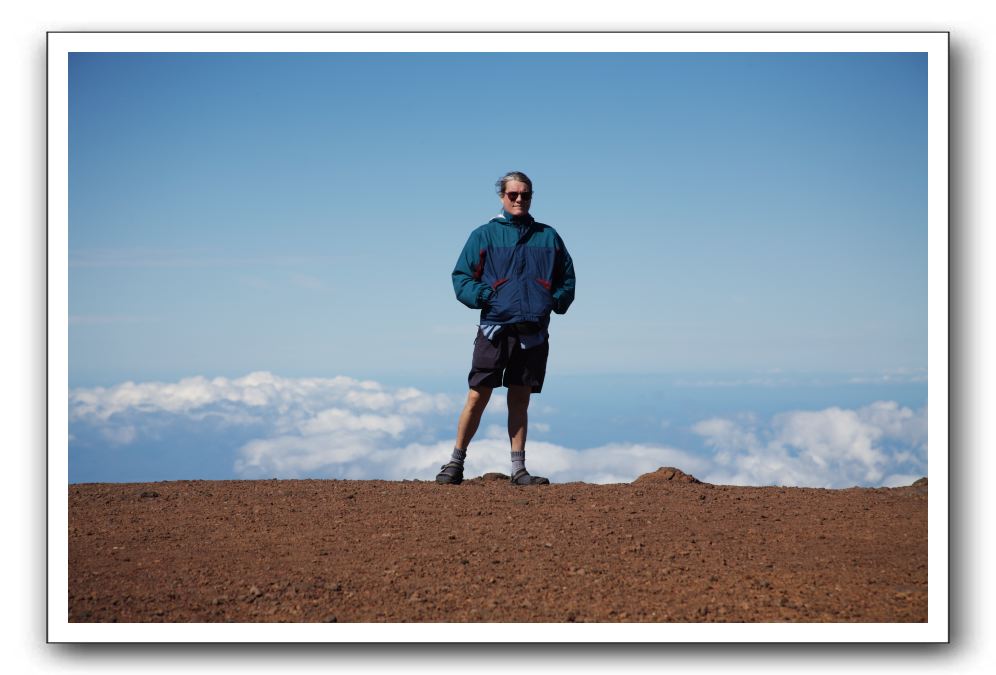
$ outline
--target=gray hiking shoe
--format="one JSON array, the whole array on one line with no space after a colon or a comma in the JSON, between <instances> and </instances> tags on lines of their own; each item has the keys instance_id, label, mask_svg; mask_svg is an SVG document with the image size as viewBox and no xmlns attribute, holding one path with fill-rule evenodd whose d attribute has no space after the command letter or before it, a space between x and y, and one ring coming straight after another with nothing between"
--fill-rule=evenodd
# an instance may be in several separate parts
<instances>
[{"instance_id":1,"label":"gray hiking shoe","mask_svg":"<svg viewBox=\"0 0 996 675\"><path fill-rule=\"evenodd\" d=\"M448 484L459 485L463 480L463 466L454 462L450 462L441 467L441 472L436 477L437 484Z\"/></svg>"},{"instance_id":2,"label":"gray hiking shoe","mask_svg":"<svg viewBox=\"0 0 996 675\"><path fill-rule=\"evenodd\" d=\"M530 475L526 469L520 469L511 476L510 481L513 485L532 485L549 484L550 480L544 477Z\"/></svg>"}]
</instances>

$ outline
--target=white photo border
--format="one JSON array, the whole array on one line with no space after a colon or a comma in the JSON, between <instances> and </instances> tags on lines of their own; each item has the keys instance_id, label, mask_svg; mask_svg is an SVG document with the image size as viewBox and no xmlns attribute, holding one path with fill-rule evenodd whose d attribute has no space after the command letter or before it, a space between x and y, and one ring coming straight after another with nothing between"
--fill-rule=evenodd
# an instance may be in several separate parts
<instances>
[{"instance_id":1,"label":"white photo border","mask_svg":"<svg viewBox=\"0 0 996 675\"><path fill-rule=\"evenodd\" d=\"M949 641L949 351L949 128L949 34L940 32L467 32L53 32L48 34L48 252L48 540L47 638L49 642L182 643L437 642L529 642L916 643ZM442 624L261 624L136 624L72 623L68 622L68 59L71 52L520 52L919 52L928 54L928 460L931 496L928 508L929 611L927 623L736 624Z\"/></svg>"}]
</instances>

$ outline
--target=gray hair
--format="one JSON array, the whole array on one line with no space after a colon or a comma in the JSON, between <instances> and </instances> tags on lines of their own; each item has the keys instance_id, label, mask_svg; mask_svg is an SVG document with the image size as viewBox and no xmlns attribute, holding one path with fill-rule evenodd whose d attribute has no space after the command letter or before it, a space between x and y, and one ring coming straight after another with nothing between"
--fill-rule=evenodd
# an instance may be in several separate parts
<instances>
[{"instance_id":1,"label":"gray hair","mask_svg":"<svg viewBox=\"0 0 996 675\"><path fill-rule=\"evenodd\" d=\"M500 178L495 184L497 192L500 195L504 194L506 184L511 181L523 182L528 185L531 192L533 188L532 182L527 175L522 172L516 171L510 171Z\"/></svg>"}]
</instances>

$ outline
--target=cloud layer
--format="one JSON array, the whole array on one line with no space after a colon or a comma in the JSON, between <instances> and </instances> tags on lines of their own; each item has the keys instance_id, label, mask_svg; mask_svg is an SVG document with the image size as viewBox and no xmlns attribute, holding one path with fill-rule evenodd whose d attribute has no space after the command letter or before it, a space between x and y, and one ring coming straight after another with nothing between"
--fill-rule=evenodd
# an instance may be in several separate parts
<instances>
[{"instance_id":1,"label":"cloud layer","mask_svg":"<svg viewBox=\"0 0 996 675\"><path fill-rule=\"evenodd\" d=\"M712 418L698 422L692 428L714 452L715 469L710 473L710 482L749 485L781 484L798 486L837 487L856 485L903 485L926 473L927 441L926 409L917 412L893 402L880 401L856 410L833 407L818 411L792 411L776 415L765 425L749 415L739 419Z\"/></svg>"},{"instance_id":2,"label":"cloud layer","mask_svg":"<svg viewBox=\"0 0 996 675\"><path fill-rule=\"evenodd\" d=\"M139 449L152 438L167 448L171 432L182 430L185 438L222 438L230 445L232 477L253 478L330 477L360 479L430 479L450 454L455 423L462 401L446 395L350 378L284 378L263 371L235 379L194 377L174 382L125 383L107 388L75 389L69 399L71 443ZM761 421L750 415L699 420L690 426L701 447L680 448L664 443L635 443L622 440L589 448L572 448L545 440L555 428L544 415L556 412L545 406L532 407L528 464L557 482L580 481L595 483L626 482L661 466L676 466L712 483L835 487L906 484L926 473L926 410L916 412L892 402L877 402L856 410L832 408L816 411L789 411ZM468 469L473 475L490 471L509 472L509 447L505 432L503 399L496 395L472 447Z\"/></svg>"}]
</instances>

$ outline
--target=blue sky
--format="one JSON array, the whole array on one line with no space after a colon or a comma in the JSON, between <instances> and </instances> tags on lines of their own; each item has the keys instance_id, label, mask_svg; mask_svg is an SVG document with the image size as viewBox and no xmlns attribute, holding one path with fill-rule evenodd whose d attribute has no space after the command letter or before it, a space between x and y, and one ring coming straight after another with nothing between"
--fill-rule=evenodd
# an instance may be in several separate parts
<instances>
[{"instance_id":1,"label":"blue sky","mask_svg":"<svg viewBox=\"0 0 996 675\"><path fill-rule=\"evenodd\" d=\"M82 54L69 57L70 481L313 475L368 477L428 477L444 459L465 380L476 315L454 299L448 275L469 232L498 211L493 181L511 168L526 171L534 179L533 215L557 228L572 253L578 276L577 301L566 316L553 318L548 386L532 408L530 466L564 480L629 480L655 461L687 466L717 481L800 484L880 484L926 474L927 254L927 80L924 54ZM480 432L480 466L505 467L500 408Z\"/></svg>"}]
</instances>

